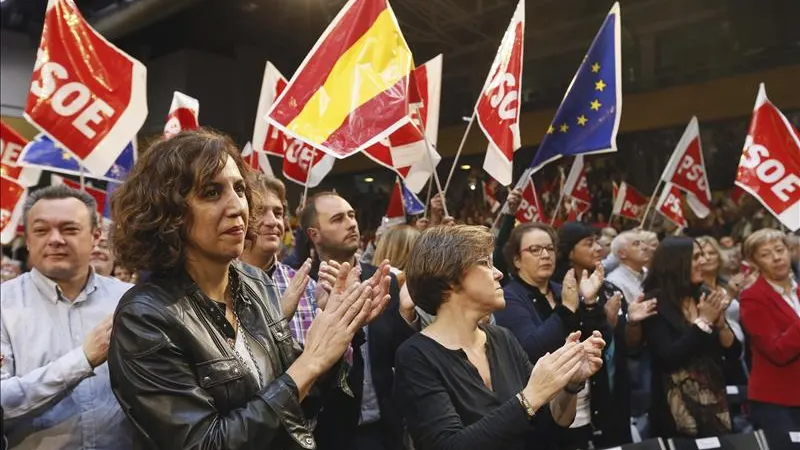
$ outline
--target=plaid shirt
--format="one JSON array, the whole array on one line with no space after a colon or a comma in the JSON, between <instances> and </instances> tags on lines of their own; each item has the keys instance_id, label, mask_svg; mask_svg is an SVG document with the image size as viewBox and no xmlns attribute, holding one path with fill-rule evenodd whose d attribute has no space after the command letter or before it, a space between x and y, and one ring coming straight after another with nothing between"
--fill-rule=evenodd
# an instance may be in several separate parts
<instances>
[{"instance_id":1,"label":"plaid shirt","mask_svg":"<svg viewBox=\"0 0 800 450\"><path fill-rule=\"evenodd\" d=\"M300 299L295 313L289 323L290 329L296 341L304 346L308 330L314 317L317 306L314 296L314 291L316 287L316 281L309 279L305 292ZM276 260L274 270L268 271L282 297L296 273L294 269ZM280 298L275 299L279 302L276 306L281 309Z\"/></svg>"}]
</instances>

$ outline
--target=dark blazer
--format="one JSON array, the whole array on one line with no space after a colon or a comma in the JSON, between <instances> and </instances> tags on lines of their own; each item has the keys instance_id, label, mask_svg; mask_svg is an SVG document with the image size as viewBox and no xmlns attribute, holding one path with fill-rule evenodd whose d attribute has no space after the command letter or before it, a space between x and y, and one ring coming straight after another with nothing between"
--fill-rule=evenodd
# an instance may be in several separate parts
<instances>
[{"instance_id":1,"label":"dark blazer","mask_svg":"<svg viewBox=\"0 0 800 450\"><path fill-rule=\"evenodd\" d=\"M402 450L403 429L401 420L391 400L394 378L394 365L395 353L400 344L416 332L401 316L399 310L399 286L395 277L391 274L390 302L386 309L380 316L367 326L368 332L370 365L373 384L380 409L381 418L378 423L385 448ZM348 395L340 390L331 391L318 418L318 424L314 433L317 439L318 448L322 450L349 450L355 448L355 440L360 417L363 388L364 366L360 354L362 345L365 341L365 336L362 330L354 338L352 344L354 355L353 364L348 377L348 383L354 396ZM361 263L361 281L366 280L373 276L378 267ZM311 270L311 276L316 280L320 261L315 260Z\"/></svg>"},{"instance_id":2,"label":"dark blazer","mask_svg":"<svg viewBox=\"0 0 800 450\"><path fill-rule=\"evenodd\" d=\"M750 339L752 354L752 367L748 388L748 396L751 400L793 407L800 407L800 389L797 384L800 379L800 317L763 277L759 277L755 284L740 294L740 307L741 321Z\"/></svg>"}]
</instances>

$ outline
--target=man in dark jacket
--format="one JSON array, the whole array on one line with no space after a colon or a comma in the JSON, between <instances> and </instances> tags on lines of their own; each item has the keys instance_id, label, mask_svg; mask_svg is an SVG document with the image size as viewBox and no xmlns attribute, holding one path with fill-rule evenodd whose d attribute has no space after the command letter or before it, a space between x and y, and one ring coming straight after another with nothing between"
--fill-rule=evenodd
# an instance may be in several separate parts
<instances>
[{"instance_id":1,"label":"man in dark jacket","mask_svg":"<svg viewBox=\"0 0 800 450\"><path fill-rule=\"evenodd\" d=\"M348 381L353 396L342 391L334 392L325 400L315 433L319 450L402 450L402 424L391 404L394 358L397 347L415 332L418 325L413 303L401 305L399 287L396 278L392 276L390 291L391 299L388 307L377 319L357 333L352 342L353 356ZM320 261L333 261L355 265L355 254L359 247L360 237L355 211L346 200L332 192L322 192L309 200L301 215L301 224L315 250L315 257L310 274L312 278L319 279ZM378 268L367 264L359 264L362 281L371 277Z\"/></svg>"}]
</instances>

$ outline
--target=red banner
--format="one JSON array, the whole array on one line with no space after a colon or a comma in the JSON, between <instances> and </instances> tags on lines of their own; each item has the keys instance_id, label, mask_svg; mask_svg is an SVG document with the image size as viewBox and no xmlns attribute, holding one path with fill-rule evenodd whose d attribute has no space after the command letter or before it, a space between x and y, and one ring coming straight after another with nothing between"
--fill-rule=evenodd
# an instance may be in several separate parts
<instances>
[{"instance_id":1,"label":"red banner","mask_svg":"<svg viewBox=\"0 0 800 450\"><path fill-rule=\"evenodd\" d=\"M291 138L278 128L269 124L266 119L266 115L276 99L284 90L288 84L286 79L271 63L267 62L263 78L252 142L254 152L271 154L283 158L282 172L286 178L300 185L308 184L311 188L316 187L333 167L334 158L318 150L298 139ZM252 158L267 160L266 156L253 155ZM262 162L257 164L262 168L267 166Z\"/></svg>"},{"instance_id":2,"label":"red banner","mask_svg":"<svg viewBox=\"0 0 800 450\"><path fill-rule=\"evenodd\" d=\"M146 67L124 53L97 33L83 18L72 0L49 0L44 19L44 26L25 111L26 119L51 137L63 148L71 152L92 174L103 175L108 171L142 126L147 115L146 80Z\"/></svg>"},{"instance_id":3,"label":"red banner","mask_svg":"<svg viewBox=\"0 0 800 450\"><path fill-rule=\"evenodd\" d=\"M16 235L17 227L22 215L23 205L26 195L26 188L16 180L3 175L0 179L0 241L3 245L7 245L13 240Z\"/></svg>"},{"instance_id":4,"label":"red banner","mask_svg":"<svg viewBox=\"0 0 800 450\"><path fill-rule=\"evenodd\" d=\"M782 223L793 232L800 229L800 134L789 122L786 117L768 100L763 83L760 86L750 127L738 169L735 184L755 197Z\"/></svg>"},{"instance_id":5,"label":"red banner","mask_svg":"<svg viewBox=\"0 0 800 450\"><path fill-rule=\"evenodd\" d=\"M507 30L502 40L477 104L475 112L478 124L489 141L487 152L483 166L484 170L502 185L507 186L512 183L513 161L513 154L521 145L519 126L519 120L521 101L521 92L525 14L524 0L520 0Z\"/></svg>"},{"instance_id":6,"label":"red banner","mask_svg":"<svg viewBox=\"0 0 800 450\"><path fill-rule=\"evenodd\" d=\"M681 197L681 192L678 187L667 182L666 184L656 206L656 210L673 223L680 227L685 228L687 224L683 211Z\"/></svg>"},{"instance_id":7,"label":"red banner","mask_svg":"<svg viewBox=\"0 0 800 450\"><path fill-rule=\"evenodd\" d=\"M674 185L690 194L687 199L690 206L698 217L705 218L710 213L711 199L711 194L708 184L707 172L704 161L697 118L693 116L674 151L666 167L661 179Z\"/></svg>"},{"instance_id":8,"label":"red banner","mask_svg":"<svg viewBox=\"0 0 800 450\"><path fill-rule=\"evenodd\" d=\"M164 136L168 138L173 136L184 130L190 130L199 128L199 101L196 99L175 90L165 126L164 132Z\"/></svg>"},{"instance_id":9,"label":"red banner","mask_svg":"<svg viewBox=\"0 0 800 450\"><path fill-rule=\"evenodd\" d=\"M18 166L17 162L22 151L28 142L21 136L4 122L0 119L0 173L5 176L19 181L24 186L29 187L38 184L41 173L40 169Z\"/></svg>"},{"instance_id":10,"label":"red banner","mask_svg":"<svg viewBox=\"0 0 800 450\"><path fill-rule=\"evenodd\" d=\"M529 179L522 191L522 197L521 202L516 214L516 218L520 223L537 222L546 223L548 220L543 212L533 180L529 178Z\"/></svg>"},{"instance_id":11,"label":"red banner","mask_svg":"<svg viewBox=\"0 0 800 450\"><path fill-rule=\"evenodd\" d=\"M612 211L612 215L616 215L634 220L640 220L649 200L625 182L622 182L617 189L614 205Z\"/></svg>"}]
</instances>

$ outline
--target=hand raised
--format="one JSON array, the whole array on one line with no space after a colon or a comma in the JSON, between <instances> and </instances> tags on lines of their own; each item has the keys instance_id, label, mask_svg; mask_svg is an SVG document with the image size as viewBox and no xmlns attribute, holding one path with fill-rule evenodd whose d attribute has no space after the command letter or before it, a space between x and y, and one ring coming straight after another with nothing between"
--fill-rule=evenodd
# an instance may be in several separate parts
<instances>
[{"instance_id":1,"label":"hand raised","mask_svg":"<svg viewBox=\"0 0 800 450\"><path fill-rule=\"evenodd\" d=\"M598 293L604 282L604 269L601 263L598 262L594 271L591 276L587 276L587 272L584 270L581 275L579 286L580 292L586 305L592 305L596 303L598 299Z\"/></svg>"},{"instance_id":2,"label":"hand raised","mask_svg":"<svg viewBox=\"0 0 800 450\"><path fill-rule=\"evenodd\" d=\"M533 369L527 385L523 391L526 398L536 407L546 404L562 390L580 369L583 361L583 346L575 342L570 341L553 353L548 353L537 361Z\"/></svg>"},{"instance_id":3,"label":"hand raised","mask_svg":"<svg viewBox=\"0 0 800 450\"><path fill-rule=\"evenodd\" d=\"M640 294L628 307L628 323L633 324L639 323L652 316L657 314L657 299L654 298L644 301L644 294Z\"/></svg>"},{"instance_id":4,"label":"hand raised","mask_svg":"<svg viewBox=\"0 0 800 450\"><path fill-rule=\"evenodd\" d=\"M303 296L310 279L308 275L311 267L311 260L307 259L297 271L289 283L281 299L281 307L284 318L290 320L294 315L301 297Z\"/></svg>"},{"instance_id":5,"label":"hand raised","mask_svg":"<svg viewBox=\"0 0 800 450\"><path fill-rule=\"evenodd\" d=\"M562 289L562 304L572 312L577 312L579 304L578 283L575 277L574 269L567 270L567 272L563 280Z\"/></svg>"}]
</instances>

